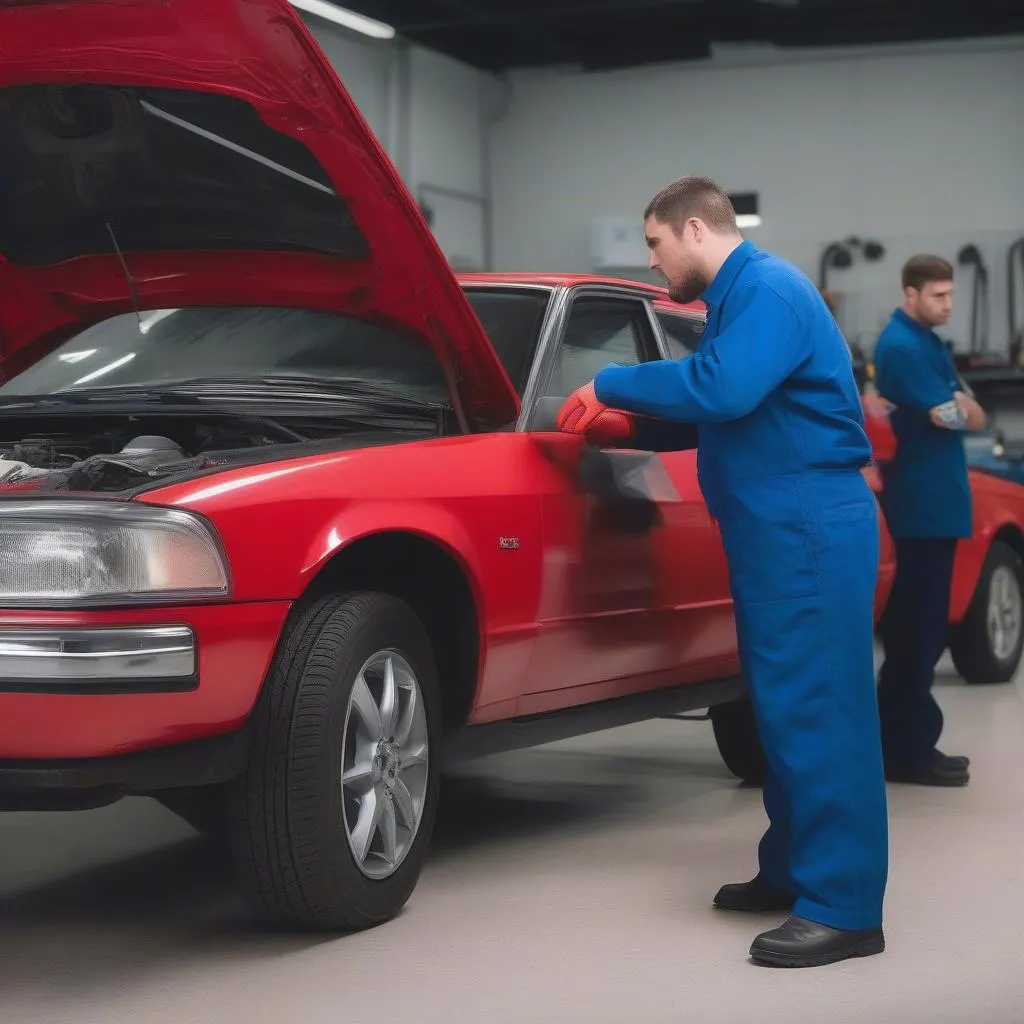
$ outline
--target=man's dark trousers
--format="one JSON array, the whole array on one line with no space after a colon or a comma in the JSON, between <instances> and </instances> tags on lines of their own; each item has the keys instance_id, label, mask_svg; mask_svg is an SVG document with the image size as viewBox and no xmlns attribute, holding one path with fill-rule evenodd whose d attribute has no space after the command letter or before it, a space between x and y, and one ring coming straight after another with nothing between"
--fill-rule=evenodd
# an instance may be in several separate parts
<instances>
[{"instance_id":1,"label":"man's dark trousers","mask_svg":"<svg viewBox=\"0 0 1024 1024\"><path fill-rule=\"evenodd\" d=\"M883 751L887 769L912 770L925 765L933 755L943 728L943 714L932 693L934 670L948 644L948 620L956 538L905 538L895 540L897 567L893 590L882 623L882 638L886 657L879 676L878 691Z\"/></svg>"}]
</instances>

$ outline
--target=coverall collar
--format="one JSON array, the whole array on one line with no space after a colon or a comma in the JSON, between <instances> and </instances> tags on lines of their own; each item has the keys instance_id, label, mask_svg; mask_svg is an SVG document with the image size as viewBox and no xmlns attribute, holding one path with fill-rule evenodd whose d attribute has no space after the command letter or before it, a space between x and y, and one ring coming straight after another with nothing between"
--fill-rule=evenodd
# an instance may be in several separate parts
<instances>
[{"instance_id":1,"label":"coverall collar","mask_svg":"<svg viewBox=\"0 0 1024 1024\"><path fill-rule=\"evenodd\" d=\"M941 340L936 332L932 329L920 323L907 314L901 307L897 307L895 311L894 315L898 322L909 328L916 334L923 337L937 342L941 344Z\"/></svg>"},{"instance_id":2,"label":"coverall collar","mask_svg":"<svg viewBox=\"0 0 1024 1024\"><path fill-rule=\"evenodd\" d=\"M709 309L714 308L721 304L742 268L748 260L757 250L753 242L745 240L729 255L712 282L701 295L701 299Z\"/></svg>"}]
</instances>

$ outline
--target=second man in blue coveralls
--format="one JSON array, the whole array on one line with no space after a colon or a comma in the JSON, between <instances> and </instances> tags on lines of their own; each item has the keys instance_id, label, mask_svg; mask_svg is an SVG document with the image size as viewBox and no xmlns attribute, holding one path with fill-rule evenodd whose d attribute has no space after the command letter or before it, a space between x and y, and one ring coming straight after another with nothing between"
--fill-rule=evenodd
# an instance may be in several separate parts
<instances>
[{"instance_id":1,"label":"second man in blue coveralls","mask_svg":"<svg viewBox=\"0 0 1024 1024\"><path fill-rule=\"evenodd\" d=\"M768 765L763 797L770 824L759 846L759 873L749 882L724 886L714 900L720 908L750 912L789 911L783 925L754 938L751 957L774 966L816 966L884 951L883 902L888 866L887 808L873 662L873 609L879 558L879 529L877 503L861 472L872 455L847 345L814 285L800 270L742 240L728 196L709 179L689 177L668 186L651 203L644 217L651 266L665 277L671 297L680 303L702 298L707 307L707 327L695 355L681 360L663 360L632 367L610 366L567 402L560 417L561 429L584 434L634 421L631 445L667 449L680 424L698 425L698 478L710 513L718 522L728 560L740 655Z\"/></svg>"},{"instance_id":2,"label":"second man in blue coveralls","mask_svg":"<svg viewBox=\"0 0 1024 1024\"><path fill-rule=\"evenodd\" d=\"M896 576L883 623L884 662L879 677L879 702L886 769L890 780L928 785L959 786L969 782L968 758L943 754L936 746L944 724L941 710L932 693L934 670L947 645L951 585L957 541L972 535L972 504L962 431L980 429L986 424L983 409L961 390L952 356L934 329L948 322L952 304L953 266L939 256L919 255L905 263L902 274L904 301L880 336L874 353L878 394L895 405L890 417L897 444L896 456L883 467L882 505L896 546Z\"/></svg>"}]
</instances>

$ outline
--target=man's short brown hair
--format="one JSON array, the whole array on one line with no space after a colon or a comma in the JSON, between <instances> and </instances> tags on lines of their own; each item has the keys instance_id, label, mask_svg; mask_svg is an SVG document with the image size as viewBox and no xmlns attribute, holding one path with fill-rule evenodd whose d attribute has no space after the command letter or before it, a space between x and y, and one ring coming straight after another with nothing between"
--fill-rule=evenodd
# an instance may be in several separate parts
<instances>
[{"instance_id":1,"label":"man's short brown hair","mask_svg":"<svg viewBox=\"0 0 1024 1024\"><path fill-rule=\"evenodd\" d=\"M950 262L941 257L928 254L920 254L912 257L905 263L902 272L902 285L904 289L911 288L919 291L928 283L953 281L954 275L954 268Z\"/></svg>"},{"instance_id":2,"label":"man's short brown hair","mask_svg":"<svg viewBox=\"0 0 1024 1024\"><path fill-rule=\"evenodd\" d=\"M649 203L644 214L645 221L652 216L658 221L670 225L678 234L689 217L697 217L706 223L714 232L731 233L738 231L735 211L727 194L710 178L698 176L686 176L666 186Z\"/></svg>"}]
</instances>

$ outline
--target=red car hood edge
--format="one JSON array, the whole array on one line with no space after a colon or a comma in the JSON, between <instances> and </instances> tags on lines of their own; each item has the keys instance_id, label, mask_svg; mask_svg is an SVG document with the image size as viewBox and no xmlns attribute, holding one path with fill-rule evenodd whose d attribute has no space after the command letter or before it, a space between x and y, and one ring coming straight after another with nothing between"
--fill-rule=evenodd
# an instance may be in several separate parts
<instances>
[{"instance_id":1,"label":"red car hood edge","mask_svg":"<svg viewBox=\"0 0 1024 1024\"><path fill-rule=\"evenodd\" d=\"M36 83L132 85L217 92L249 101L268 125L300 141L319 159L371 245L371 259L357 263L320 255L265 252L126 253L142 309L175 303L297 301L354 313L410 330L425 340L447 368L465 412L476 422L505 425L518 415L519 398L410 193L300 17L284 0L0 0L0 88ZM133 307L130 291L119 261L110 253L96 253L47 267L17 267L0 255L0 378L26 368L72 330Z\"/></svg>"}]
</instances>

